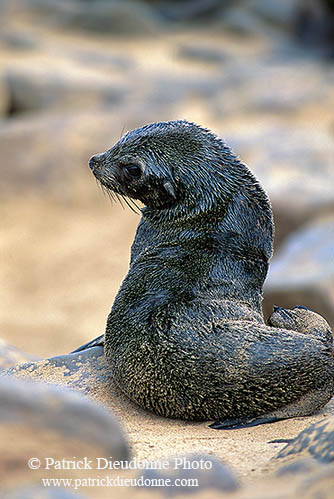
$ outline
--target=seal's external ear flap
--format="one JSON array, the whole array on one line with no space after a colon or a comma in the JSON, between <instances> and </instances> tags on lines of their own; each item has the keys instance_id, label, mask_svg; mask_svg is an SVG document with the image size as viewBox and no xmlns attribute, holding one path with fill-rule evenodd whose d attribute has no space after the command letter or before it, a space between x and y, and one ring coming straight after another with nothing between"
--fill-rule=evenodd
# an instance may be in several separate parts
<instances>
[{"instance_id":1,"label":"seal's external ear flap","mask_svg":"<svg viewBox=\"0 0 334 499\"><path fill-rule=\"evenodd\" d=\"M171 183L167 181L163 184L165 189L170 196L174 198L175 200L176 198L176 197L174 189Z\"/></svg>"}]
</instances>

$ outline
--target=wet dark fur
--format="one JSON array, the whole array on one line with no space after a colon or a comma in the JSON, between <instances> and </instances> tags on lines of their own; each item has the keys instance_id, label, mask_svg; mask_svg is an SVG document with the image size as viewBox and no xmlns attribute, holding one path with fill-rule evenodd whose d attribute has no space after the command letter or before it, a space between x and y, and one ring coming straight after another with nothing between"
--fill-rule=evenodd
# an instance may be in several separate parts
<instances>
[{"instance_id":1,"label":"wet dark fur","mask_svg":"<svg viewBox=\"0 0 334 499\"><path fill-rule=\"evenodd\" d=\"M116 382L123 392L142 407L163 416L193 420L253 418L258 416L279 417L302 416L316 411L330 399L334 391L333 339L327 323L322 317L304 308L289 310L276 308L269 321L270 326L265 325L262 314L262 289L272 252L273 232L272 212L267 195L248 168L238 159L223 141L207 130L186 121L153 123L128 133L111 149L92 158L90 164L96 178L108 189L123 196L142 201L145 205L132 248L130 267L112 307L105 332L105 355ZM140 176L132 179L127 168L130 164L140 167Z\"/></svg>"}]
</instances>

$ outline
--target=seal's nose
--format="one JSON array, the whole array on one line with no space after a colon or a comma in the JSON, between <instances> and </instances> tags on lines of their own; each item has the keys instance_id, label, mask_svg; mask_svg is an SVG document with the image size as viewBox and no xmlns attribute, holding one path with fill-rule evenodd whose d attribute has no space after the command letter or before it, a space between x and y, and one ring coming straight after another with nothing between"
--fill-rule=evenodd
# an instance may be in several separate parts
<instances>
[{"instance_id":1,"label":"seal's nose","mask_svg":"<svg viewBox=\"0 0 334 499\"><path fill-rule=\"evenodd\" d=\"M92 156L89 161L89 165L91 170L93 171L99 168L103 165L106 156L105 153L100 153Z\"/></svg>"},{"instance_id":2,"label":"seal's nose","mask_svg":"<svg viewBox=\"0 0 334 499\"><path fill-rule=\"evenodd\" d=\"M100 155L94 155L90 158L89 162L89 166L92 171L93 171L97 168L98 164L98 156Z\"/></svg>"}]
</instances>

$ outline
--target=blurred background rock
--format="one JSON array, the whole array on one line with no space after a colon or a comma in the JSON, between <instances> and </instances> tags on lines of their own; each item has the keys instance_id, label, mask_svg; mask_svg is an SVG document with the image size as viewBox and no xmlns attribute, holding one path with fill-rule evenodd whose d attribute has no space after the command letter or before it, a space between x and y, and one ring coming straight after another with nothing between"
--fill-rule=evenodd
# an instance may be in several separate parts
<instances>
[{"instance_id":1,"label":"blurred background rock","mask_svg":"<svg viewBox=\"0 0 334 499\"><path fill-rule=\"evenodd\" d=\"M67 352L103 332L107 314L128 266L130 246L139 218L129 210L110 203L97 187L86 164L90 156L109 147L127 130L151 121L185 118L211 128L225 139L258 176L271 197L276 223L275 255L265 290L265 315L269 314L273 302L285 307L301 303L321 312L334 326L334 185L332 101L333 97L333 22L334 1L330 0L251 0L247 1L211 0L150 1L128 0L0 0L0 144L1 166L0 199L0 337L30 354L48 356Z\"/></svg>"}]
</instances>

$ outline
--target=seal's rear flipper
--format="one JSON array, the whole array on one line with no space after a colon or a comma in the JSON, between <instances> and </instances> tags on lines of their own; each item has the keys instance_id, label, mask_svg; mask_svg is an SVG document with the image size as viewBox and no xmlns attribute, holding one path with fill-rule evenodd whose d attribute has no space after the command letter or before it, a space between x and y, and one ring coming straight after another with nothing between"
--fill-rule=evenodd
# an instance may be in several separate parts
<instances>
[{"instance_id":1,"label":"seal's rear flipper","mask_svg":"<svg viewBox=\"0 0 334 499\"><path fill-rule=\"evenodd\" d=\"M277 416L267 417L262 417L247 419L227 419L222 421L218 421L208 426L211 428L219 430L230 430L246 428L257 426L262 424L266 424L275 422L284 418L275 417Z\"/></svg>"},{"instance_id":2,"label":"seal's rear flipper","mask_svg":"<svg viewBox=\"0 0 334 499\"><path fill-rule=\"evenodd\" d=\"M104 334L98 337L79 347L70 353L75 353L80 352L87 349L97 346L104 346Z\"/></svg>"}]
</instances>

